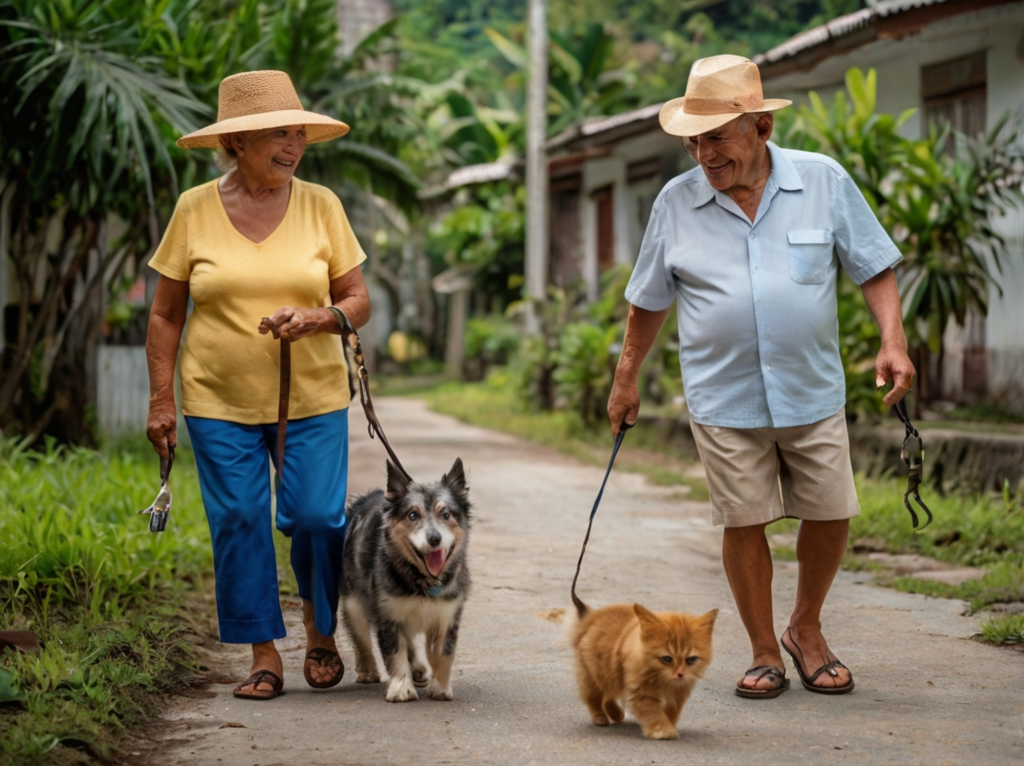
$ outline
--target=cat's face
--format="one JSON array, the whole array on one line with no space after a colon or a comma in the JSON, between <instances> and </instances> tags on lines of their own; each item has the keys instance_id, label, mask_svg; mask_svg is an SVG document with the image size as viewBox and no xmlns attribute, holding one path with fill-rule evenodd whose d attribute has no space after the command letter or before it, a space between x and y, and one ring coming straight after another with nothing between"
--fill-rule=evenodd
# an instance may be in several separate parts
<instances>
[{"instance_id":1,"label":"cat's face","mask_svg":"<svg viewBox=\"0 0 1024 766\"><path fill-rule=\"evenodd\" d=\"M718 609L713 610L703 615L697 616L682 613L656 615L640 605L635 603L634 610L640 622L644 665L648 675L657 679L665 685L692 683L703 676L712 659L712 632Z\"/></svg>"}]
</instances>

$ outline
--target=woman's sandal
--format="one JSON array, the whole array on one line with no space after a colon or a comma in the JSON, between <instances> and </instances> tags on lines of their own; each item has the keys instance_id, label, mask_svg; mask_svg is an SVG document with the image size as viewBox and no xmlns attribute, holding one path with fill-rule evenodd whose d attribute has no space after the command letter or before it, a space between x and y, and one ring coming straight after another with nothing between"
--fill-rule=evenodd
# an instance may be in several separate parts
<instances>
[{"instance_id":1,"label":"woman's sandal","mask_svg":"<svg viewBox=\"0 0 1024 766\"><path fill-rule=\"evenodd\" d=\"M748 669L744 675L744 678L752 676L759 680L767 678L775 684L769 688L748 688L738 684L735 688L736 695L744 698L769 699L777 697L789 688L791 682L785 676L785 671L777 667L768 665L761 665Z\"/></svg>"},{"instance_id":2,"label":"woman's sandal","mask_svg":"<svg viewBox=\"0 0 1024 766\"><path fill-rule=\"evenodd\" d=\"M344 665L337 651L333 651L325 648L314 648L307 653L304 665L304 678L309 686L320 689L333 687L340 682L344 673ZM337 674L325 680L318 681L313 678L311 672L314 665L323 668L337 668Z\"/></svg>"},{"instance_id":3,"label":"woman's sandal","mask_svg":"<svg viewBox=\"0 0 1024 766\"><path fill-rule=\"evenodd\" d=\"M234 689L233 696L241 699L270 700L282 693L283 685L283 680L270 670L258 670ZM271 684L272 689L259 689L259 684Z\"/></svg>"},{"instance_id":4,"label":"woman's sandal","mask_svg":"<svg viewBox=\"0 0 1024 766\"><path fill-rule=\"evenodd\" d=\"M815 685L814 681L826 672L833 677L838 677L837 668L849 669L837 659L824 664L808 677L805 673L802 664L802 652L797 644L793 643L794 648L800 655L800 659L789 647L784 640L785 635L791 633L791 628L787 628L780 640L782 647L791 657L805 689L812 692L829 695L839 695L851 692L854 687L854 681L851 673L848 683L838 686L825 686Z\"/></svg>"}]
</instances>

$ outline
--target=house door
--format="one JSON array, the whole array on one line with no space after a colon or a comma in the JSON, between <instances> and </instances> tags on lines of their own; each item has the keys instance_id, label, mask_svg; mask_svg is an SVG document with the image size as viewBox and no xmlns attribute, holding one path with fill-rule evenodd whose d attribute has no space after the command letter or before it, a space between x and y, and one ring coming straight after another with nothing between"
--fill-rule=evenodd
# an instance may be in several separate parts
<instances>
[{"instance_id":1,"label":"house door","mask_svg":"<svg viewBox=\"0 0 1024 766\"><path fill-rule=\"evenodd\" d=\"M591 197L596 204L597 250L598 273L603 273L614 264L615 258L614 213L614 201L613 186L609 184L592 192Z\"/></svg>"}]
</instances>

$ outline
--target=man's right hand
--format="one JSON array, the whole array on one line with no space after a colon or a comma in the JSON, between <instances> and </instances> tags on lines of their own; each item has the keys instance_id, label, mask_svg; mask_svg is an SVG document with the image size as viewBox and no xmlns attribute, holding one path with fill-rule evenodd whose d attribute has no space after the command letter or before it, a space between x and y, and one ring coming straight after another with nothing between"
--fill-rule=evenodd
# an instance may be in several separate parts
<instances>
[{"instance_id":1,"label":"man's right hand","mask_svg":"<svg viewBox=\"0 0 1024 766\"><path fill-rule=\"evenodd\" d=\"M635 382L629 384L620 382L616 376L609 398L607 409L613 435L617 437L624 423L629 427L633 426L637 420L640 404L639 388Z\"/></svg>"},{"instance_id":2,"label":"man's right hand","mask_svg":"<svg viewBox=\"0 0 1024 766\"><path fill-rule=\"evenodd\" d=\"M160 457L165 459L169 456L168 445L176 444L176 437L177 415L175 401L153 400L151 398L147 426L147 437Z\"/></svg>"}]
</instances>

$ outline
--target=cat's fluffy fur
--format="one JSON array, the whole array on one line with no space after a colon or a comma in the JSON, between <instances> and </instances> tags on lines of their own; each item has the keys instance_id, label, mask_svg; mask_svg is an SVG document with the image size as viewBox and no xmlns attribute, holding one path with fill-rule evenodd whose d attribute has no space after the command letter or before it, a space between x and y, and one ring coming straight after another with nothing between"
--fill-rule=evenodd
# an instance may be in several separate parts
<instances>
[{"instance_id":1,"label":"cat's fluffy fur","mask_svg":"<svg viewBox=\"0 0 1024 766\"><path fill-rule=\"evenodd\" d=\"M572 642L575 650L577 678L581 697L596 725L602 726L621 722L624 717L624 707L628 708L642 728L644 736L655 739L675 739L680 736L675 724L697 681L703 676L712 659L712 632L718 609L699 616L681 613L654 613L638 604L619 604L593 610L579 603L579 619L572 630Z\"/></svg>"}]
</instances>

